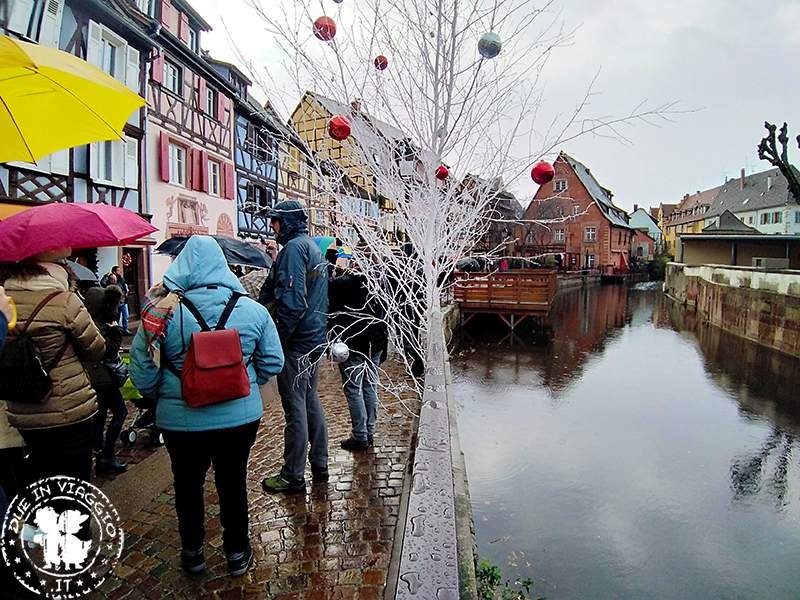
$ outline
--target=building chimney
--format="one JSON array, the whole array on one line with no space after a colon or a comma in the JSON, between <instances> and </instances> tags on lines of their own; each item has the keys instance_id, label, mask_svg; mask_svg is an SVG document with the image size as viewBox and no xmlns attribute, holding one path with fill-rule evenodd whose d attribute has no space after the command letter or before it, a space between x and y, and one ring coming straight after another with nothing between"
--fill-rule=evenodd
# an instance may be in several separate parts
<instances>
[{"instance_id":1,"label":"building chimney","mask_svg":"<svg viewBox=\"0 0 800 600\"><path fill-rule=\"evenodd\" d=\"M767 191L770 191L772 187L773 183L772 177L768 175L767 180Z\"/></svg>"},{"instance_id":2,"label":"building chimney","mask_svg":"<svg viewBox=\"0 0 800 600\"><path fill-rule=\"evenodd\" d=\"M361 111L361 100L358 98L356 98L352 100L351 104L351 108L354 113L360 113Z\"/></svg>"},{"instance_id":3,"label":"building chimney","mask_svg":"<svg viewBox=\"0 0 800 600\"><path fill-rule=\"evenodd\" d=\"M740 172L740 190L744 190L745 184L745 170L743 167Z\"/></svg>"},{"instance_id":4,"label":"building chimney","mask_svg":"<svg viewBox=\"0 0 800 600\"><path fill-rule=\"evenodd\" d=\"M638 209L638 204L634 204L633 207L633 212L636 212Z\"/></svg>"}]
</instances>

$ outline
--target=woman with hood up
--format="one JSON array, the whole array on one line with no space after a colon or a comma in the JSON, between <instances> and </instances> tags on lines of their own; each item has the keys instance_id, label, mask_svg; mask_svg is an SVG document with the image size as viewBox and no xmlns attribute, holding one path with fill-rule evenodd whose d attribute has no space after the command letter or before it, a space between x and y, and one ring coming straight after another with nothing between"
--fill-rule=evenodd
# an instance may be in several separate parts
<instances>
[{"instance_id":1,"label":"woman with hood up","mask_svg":"<svg viewBox=\"0 0 800 600\"><path fill-rule=\"evenodd\" d=\"M176 509L182 548L181 563L184 570L192 574L202 572L206 566L204 554L204 483L208 469L213 463L223 529L223 546L231 575L239 576L245 573L252 562L253 552L249 539L248 506L246 478L249 453L255 441L263 409L259 387L282 370L283 354L275 326L267 310L252 299L245 296L238 299L224 328L238 331L250 382L250 393L244 397L202 407L190 407L181 395L181 379L172 371L182 369L192 334L201 330L198 321L182 303L175 305L160 337L158 351L153 355L144 326L139 328L131 349L131 378L143 395L157 399L156 426L163 432L173 471ZM209 236L192 236L164 275L163 284L169 292L190 300L211 328L218 323L226 306L234 294L245 294L245 290L230 269L218 244Z\"/></svg>"}]
</instances>

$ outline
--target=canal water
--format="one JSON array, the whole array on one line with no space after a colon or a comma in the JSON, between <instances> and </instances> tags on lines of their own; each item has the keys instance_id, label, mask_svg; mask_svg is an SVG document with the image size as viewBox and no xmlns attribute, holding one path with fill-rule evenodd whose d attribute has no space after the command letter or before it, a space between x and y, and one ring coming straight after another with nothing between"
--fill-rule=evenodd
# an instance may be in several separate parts
<instances>
[{"instance_id":1,"label":"canal water","mask_svg":"<svg viewBox=\"0 0 800 600\"><path fill-rule=\"evenodd\" d=\"M478 323L454 351L452 360L461 444L465 455L480 555L503 568L505 578L534 578L535 593L550 599L656 598L675 599L737 598L800 599L800 363L695 321L692 315L662 296L659 285L641 284L633 288L606 286L572 292L558 298L545 333L524 332L516 339L499 339L505 334L496 321Z\"/></svg>"}]
</instances>

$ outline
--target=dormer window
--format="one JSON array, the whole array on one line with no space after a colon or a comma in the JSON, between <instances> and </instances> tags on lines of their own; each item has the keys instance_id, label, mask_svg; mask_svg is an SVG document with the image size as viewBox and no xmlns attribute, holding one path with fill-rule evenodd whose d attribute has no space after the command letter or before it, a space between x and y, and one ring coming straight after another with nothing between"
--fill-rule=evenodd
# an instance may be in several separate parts
<instances>
[{"instance_id":1,"label":"dormer window","mask_svg":"<svg viewBox=\"0 0 800 600\"><path fill-rule=\"evenodd\" d=\"M188 37L187 44L191 50L195 52L195 53L199 53L199 45L198 40L199 38L197 30L190 27L188 30Z\"/></svg>"}]
</instances>

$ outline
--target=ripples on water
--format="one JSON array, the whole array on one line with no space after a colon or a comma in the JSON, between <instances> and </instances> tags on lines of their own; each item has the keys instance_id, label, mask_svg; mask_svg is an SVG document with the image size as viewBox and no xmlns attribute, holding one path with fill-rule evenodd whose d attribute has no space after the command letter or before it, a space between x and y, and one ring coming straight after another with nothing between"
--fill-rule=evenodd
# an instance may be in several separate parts
<instances>
[{"instance_id":1,"label":"ripples on water","mask_svg":"<svg viewBox=\"0 0 800 600\"><path fill-rule=\"evenodd\" d=\"M461 439L466 458L480 553L506 566L506 576L534 577L537 593L551 598L800 598L800 409L797 361L693 321L693 315L664 299L658 282L634 287L611 286L577 291L560 297L545 329L508 338L495 321L484 321L454 353L453 364Z\"/></svg>"}]
</instances>

